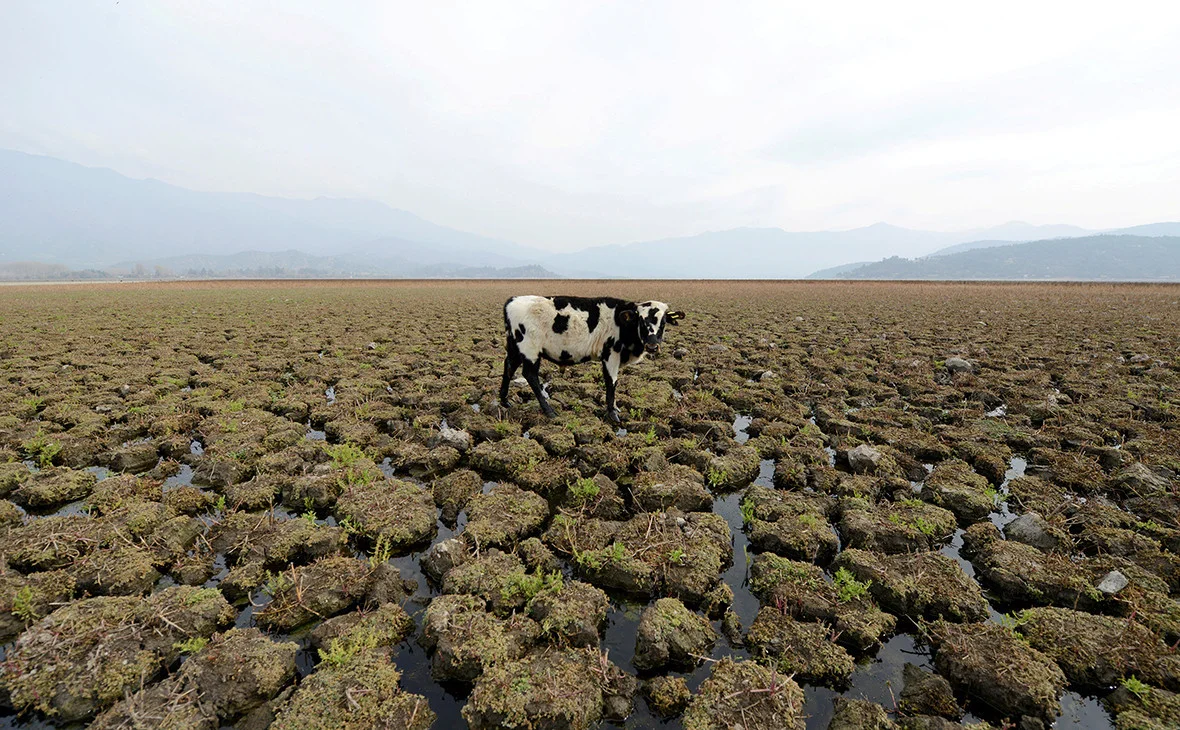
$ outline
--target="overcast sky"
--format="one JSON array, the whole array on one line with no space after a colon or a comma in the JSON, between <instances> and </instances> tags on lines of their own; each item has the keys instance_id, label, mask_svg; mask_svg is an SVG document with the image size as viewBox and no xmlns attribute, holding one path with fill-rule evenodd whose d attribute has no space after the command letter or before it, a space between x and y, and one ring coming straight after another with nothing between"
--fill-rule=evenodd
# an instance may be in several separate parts
<instances>
[{"instance_id":1,"label":"overcast sky","mask_svg":"<svg viewBox=\"0 0 1180 730\"><path fill-rule=\"evenodd\" d=\"M289 0L4 0L0 5L0 146L49 155L198 189L246 191L295 197L348 196L377 199L442 224L557 250L747 226L777 226L792 230L844 229L880 222L951 231L1017 220L1101 228L1180 219L1180 4L1159 2L824 3L650 2L424 2Z\"/></svg>"}]
</instances>

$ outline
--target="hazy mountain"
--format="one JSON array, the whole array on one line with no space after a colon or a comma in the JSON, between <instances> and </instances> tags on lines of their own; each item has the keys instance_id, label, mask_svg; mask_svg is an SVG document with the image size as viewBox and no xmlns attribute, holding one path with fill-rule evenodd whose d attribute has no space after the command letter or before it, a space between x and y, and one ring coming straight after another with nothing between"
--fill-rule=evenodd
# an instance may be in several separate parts
<instances>
[{"instance_id":1,"label":"hazy mountain","mask_svg":"<svg viewBox=\"0 0 1180 730\"><path fill-rule=\"evenodd\" d=\"M122 262L106 269L113 276L168 278L227 277L322 278L561 278L537 265L525 265L509 267L476 266L451 262L420 262L397 257L376 257L353 253L337 256L316 256L295 250L276 252L251 251L228 255L201 254Z\"/></svg>"},{"instance_id":2,"label":"hazy mountain","mask_svg":"<svg viewBox=\"0 0 1180 730\"><path fill-rule=\"evenodd\" d=\"M859 268L876 262L868 261L861 261L848 264L844 264L824 269L814 272L806 277L808 279L839 279L846 278L846 274Z\"/></svg>"},{"instance_id":3,"label":"hazy mountain","mask_svg":"<svg viewBox=\"0 0 1180 730\"><path fill-rule=\"evenodd\" d=\"M598 270L635 278L801 278L823 269L849 266L847 262L876 260L891 255L917 257L939 248L973 241L982 236L1007 241L1017 241L1037 230L1057 232L1085 230L1069 226L1035 226L1017 222L986 229L961 232L937 232L907 229L883 223L845 231L790 232L777 228L742 228L701 234L695 236L590 248L572 253L551 256L543 260L547 267L559 271L578 269Z\"/></svg>"},{"instance_id":4,"label":"hazy mountain","mask_svg":"<svg viewBox=\"0 0 1180 730\"><path fill-rule=\"evenodd\" d=\"M135 180L106 169L87 167L51 158L0 149L0 262L32 259L75 266L107 266L119 261L156 258L192 253L231 254L243 251L287 251L293 249L316 255L337 255L353 252L363 255L406 256L425 263L452 263L460 265L518 265L536 262L542 252L519 245L447 228L374 201L321 198L310 200L284 199L245 193L212 193L189 190L154 180Z\"/></svg>"},{"instance_id":5,"label":"hazy mountain","mask_svg":"<svg viewBox=\"0 0 1180 730\"><path fill-rule=\"evenodd\" d=\"M980 248L951 254L912 259L893 257L846 272L840 278L857 279L950 280L1072 280L1095 281L1180 281L1180 237L1170 236L1153 237L1105 234Z\"/></svg>"},{"instance_id":6,"label":"hazy mountain","mask_svg":"<svg viewBox=\"0 0 1180 730\"><path fill-rule=\"evenodd\" d=\"M1151 236L1180 236L1180 223L1172 222L1163 222L1102 231L1090 231L1072 226L1058 225L1034 226L1021 223L1012 223L985 230L991 238L982 240L974 240L946 247L932 252L929 256L938 256L975 249L1006 245L1014 241L1023 241L1046 240L1052 238L1069 238L1101 234ZM997 231L1015 235L1023 230L1038 230L1044 235L1034 235L1014 237L996 236ZM1020 226L1028 227L1021 230Z\"/></svg>"}]
</instances>

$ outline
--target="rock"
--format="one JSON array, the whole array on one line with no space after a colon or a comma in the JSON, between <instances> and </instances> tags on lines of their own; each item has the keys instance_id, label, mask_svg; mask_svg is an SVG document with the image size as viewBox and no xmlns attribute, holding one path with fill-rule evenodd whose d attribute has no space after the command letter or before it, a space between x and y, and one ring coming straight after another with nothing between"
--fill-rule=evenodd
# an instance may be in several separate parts
<instances>
[{"instance_id":1,"label":"rock","mask_svg":"<svg viewBox=\"0 0 1180 730\"><path fill-rule=\"evenodd\" d=\"M462 538L452 538L435 543L424 553L420 561L423 572L437 584L441 584L445 575L452 568L465 562L472 557L467 543Z\"/></svg>"},{"instance_id":2,"label":"rock","mask_svg":"<svg viewBox=\"0 0 1180 730\"><path fill-rule=\"evenodd\" d=\"M1122 573L1116 570L1112 570L1103 577L1096 587L1101 592L1108 595L1113 595L1117 593L1127 586L1130 581Z\"/></svg>"},{"instance_id":3,"label":"rock","mask_svg":"<svg viewBox=\"0 0 1180 730\"><path fill-rule=\"evenodd\" d=\"M666 718L674 717L682 713L691 699L692 695L684 678L679 676L674 677L659 675L644 682L642 686L642 691L652 711L659 716Z\"/></svg>"},{"instance_id":4,"label":"rock","mask_svg":"<svg viewBox=\"0 0 1180 730\"><path fill-rule=\"evenodd\" d=\"M953 374L962 373L970 373L975 370L975 366L967 360L960 357L955 356L946 359L944 366L947 371Z\"/></svg>"},{"instance_id":5,"label":"rock","mask_svg":"<svg viewBox=\"0 0 1180 730\"><path fill-rule=\"evenodd\" d=\"M854 473L862 474L865 473L874 473L878 464L884 455L879 450L867 444L862 444L848 451L848 459L850 467Z\"/></svg>"},{"instance_id":6,"label":"rock","mask_svg":"<svg viewBox=\"0 0 1180 730\"><path fill-rule=\"evenodd\" d=\"M728 657L713 663L710 676L702 684L699 691L692 699L684 715L684 730L729 730L739 727L790 730L805 730L803 691L793 680L751 661L734 661Z\"/></svg>"},{"instance_id":7,"label":"rock","mask_svg":"<svg viewBox=\"0 0 1180 730\"><path fill-rule=\"evenodd\" d=\"M778 379L778 375L772 371L768 370L760 374L758 378L759 382L766 382L772 380Z\"/></svg>"},{"instance_id":8,"label":"rock","mask_svg":"<svg viewBox=\"0 0 1180 730\"><path fill-rule=\"evenodd\" d=\"M539 640L541 628L535 621L518 614L504 620L486 612L483 600L477 596L462 594L441 595L432 600L425 613L421 642L426 649L432 652L432 676L439 681L475 681L488 667L521 657Z\"/></svg>"},{"instance_id":9,"label":"rock","mask_svg":"<svg viewBox=\"0 0 1180 730\"><path fill-rule=\"evenodd\" d=\"M636 668L641 671L657 670L668 666L691 669L698 665L703 657L708 657L718 637L717 633L706 619L691 611L675 598L663 598L646 608L641 616L637 631L635 655L633 661Z\"/></svg>"},{"instance_id":10,"label":"rock","mask_svg":"<svg viewBox=\"0 0 1180 730\"><path fill-rule=\"evenodd\" d=\"M1051 658L1024 643L1011 629L992 623L953 624L940 621L930 626L928 632L937 671L961 689L1005 715L1016 717L1027 715L1053 722L1060 712L1060 698L1066 684L1066 678Z\"/></svg>"},{"instance_id":11,"label":"rock","mask_svg":"<svg viewBox=\"0 0 1180 730\"><path fill-rule=\"evenodd\" d=\"M100 597L77 600L61 608L24 632L7 654L3 679L13 707L22 712L33 710L53 714L58 722L66 723L85 719L122 698L125 692L137 689L145 680L164 671L180 653L178 645L187 640L206 638L232 621L235 613L218 590L178 586L165 589L144 599L133 597Z\"/></svg>"},{"instance_id":12,"label":"rock","mask_svg":"<svg viewBox=\"0 0 1180 730\"><path fill-rule=\"evenodd\" d=\"M831 632L822 624L814 622L800 622L772 605L760 610L745 638L745 644L754 658L788 676L794 675L801 681L817 684L841 685L847 681L856 666L847 651L830 640Z\"/></svg>"},{"instance_id":13,"label":"rock","mask_svg":"<svg viewBox=\"0 0 1180 730\"><path fill-rule=\"evenodd\" d=\"M360 653L336 666L322 666L305 678L288 700L276 709L276 719L269 730L305 730L309 728L332 728L336 730L366 730L377 727L398 728L402 730L429 730L437 718L425 697L405 692L399 687L400 673L385 653L369 651Z\"/></svg>"},{"instance_id":14,"label":"rock","mask_svg":"<svg viewBox=\"0 0 1180 730\"><path fill-rule=\"evenodd\" d=\"M681 347L675 349L672 354L675 359L682 359L687 356L690 352L685 348Z\"/></svg>"},{"instance_id":15,"label":"rock","mask_svg":"<svg viewBox=\"0 0 1180 730\"><path fill-rule=\"evenodd\" d=\"M907 661L903 668L904 686L899 698L898 708L907 715L932 715L955 719L962 717L962 711L955 698L951 686L944 677L925 670Z\"/></svg>"},{"instance_id":16,"label":"rock","mask_svg":"<svg viewBox=\"0 0 1180 730\"><path fill-rule=\"evenodd\" d=\"M1006 538L1032 546L1045 552L1061 551L1069 546L1069 538L1063 531L1050 525L1038 512L1028 512L1004 526L1003 531Z\"/></svg>"}]
</instances>

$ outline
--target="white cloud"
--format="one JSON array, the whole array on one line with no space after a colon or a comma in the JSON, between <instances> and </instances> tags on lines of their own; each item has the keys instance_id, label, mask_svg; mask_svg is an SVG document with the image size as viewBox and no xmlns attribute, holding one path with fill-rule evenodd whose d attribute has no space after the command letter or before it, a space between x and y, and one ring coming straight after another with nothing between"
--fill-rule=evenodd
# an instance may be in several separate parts
<instances>
[{"instance_id":1,"label":"white cloud","mask_svg":"<svg viewBox=\"0 0 1180 730\"><path fill-rule=\"evenodd\" d=\"M0 8L1 144L194 187L304 196L345 195L376 198L448 225L552 248L642 239L743 225L776 225L796 229L848 228L885 219L898 225L970 228L1015 219L1106 227L1177 217L1180 103L1180 55L1174 52L1180 9L1160 3L877 3L464 3L165 1L76 2L45 0Z\"/></svg>"}]
</instances>

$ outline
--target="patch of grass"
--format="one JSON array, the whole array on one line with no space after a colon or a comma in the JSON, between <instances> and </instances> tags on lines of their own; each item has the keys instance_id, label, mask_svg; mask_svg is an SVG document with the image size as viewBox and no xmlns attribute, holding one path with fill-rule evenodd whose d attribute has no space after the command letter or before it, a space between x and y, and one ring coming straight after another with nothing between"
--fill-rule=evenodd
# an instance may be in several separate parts
<instances>
[{"instance_id":1,"label":"patch of grass","mask_svg":"<svg viewBox=\"0 0 1180 730\"><path fill-rule=\"evenodd\" d=\"M26 585L17 591L13 598L11 613L26 623L30 623L39 617L33 605L34 592L30 586Z\"/></svg>"},{"instance_id":2,"label":"patch of grass","mask_svg":"<svg viewBox=\"0 0 1180 730\"><path fill-rule=\"evenodd\" d=\"M598 497L600 493L600 489L597 483L591 478L578 478L570 487L571 494L577 504L585 504L592 501Z\"/></svg>"},{"instance_id":3,"label":"patch of grass","mask_svg":"<svg viewBox=\"0 0 1180 730\"><path fill-rule=\"evenodd\" d=\"M364 451L359 447L353 444L345 443L335 445L326 445L323 447L336 468L347 468L351 467L365 457Z\"/></svg>"},{"instance_id":4,"label":"patch of grass","mask_svg":"<svg viewBox=\"0 0 1180 730\"><path fill-rule=\"evenodd\" d=\"M50 439L39 427L35 434L21 444L22 451L26 457L34 460L37 465L42 468L50 466L62 448L61 444Z\"/></svg>"},{"instance_id":5,"label":"patch of grass","mask_svg":"<svg viewBox=\"0 0 1180 730\"><path fill-rule=\"evenodd\" d=\"M853 574L845 568L841 568L834 574L834 584L836 588L838 599L842 602L849 602L864 597L873 581L862 582L857 580Z\"/></svg>"},{"instance_id":6,"label":"patch of grass","mask_svg":"<svg viewBox=\"0 0 1180 730\"><path fill-rule=\"evenodd\" d=\"M368 562L370 570L374 570L379 566L387 562L391 559L393 552L391 543L389 537L384 534L380 534L377 538Z\"/></svg>"},{"instance_id":7,"label":"patch of grass","mask_svg":"<svg viewBox=\"0 0 1180 730\"><path fill-rule=\"evenodd\" d=\"M209 639L201 636L195 636L179 642L174 642L173 647L183 654L190 655L197 653L208 644Z\"/></svg>"},{"instance_id":8,"label":"patch of grass","mask_svg":"<svg viewBox=\"0 0 1180 730\"><path fill-rule=\"evenodd\" d=\"M534 574L521 573L512 576L502 588L501 593L505 601L511 601L517 596L522 596L527 603L539 594L546 591L559 594L563 588L563 579L560 572L546 573L542 571Z\"/></svg>"},{"instance_id":9,"label":"patch of grass","mask_svg":"<svg viewBox=\"0 0 1180 730\"><path fill-rule=\"evenodd\" d=\"M1140 680L1133 674L1128 678L1120 679L1120 685L1136 696L1141 701L1145 700L1151 693L1151 687Z\"/></svg>"},{"instance_id":10,"label":"patch of grass","mask_svg":"<svg viewBox=\"0 0 1180 730\"><path fill-rule=\"evenodd\" d=\"M740 510L743 520L743 525L749 525L753 522L756 507L754 502L748 498L740 503Z\"/></svg>"},{"instance_id":11,"label":"patch of grass","mask_svg":"<svg viewBox=\"0 0 1180 730\"><path fill-rule=\"evenodd\" d=\"M668 553L668 562L675 564L681 564L686 554L682 548L677 548Z\"/></svg>"}]
</instances>

